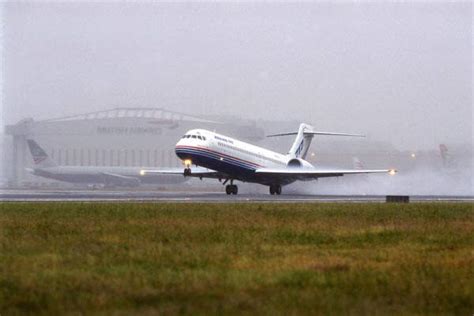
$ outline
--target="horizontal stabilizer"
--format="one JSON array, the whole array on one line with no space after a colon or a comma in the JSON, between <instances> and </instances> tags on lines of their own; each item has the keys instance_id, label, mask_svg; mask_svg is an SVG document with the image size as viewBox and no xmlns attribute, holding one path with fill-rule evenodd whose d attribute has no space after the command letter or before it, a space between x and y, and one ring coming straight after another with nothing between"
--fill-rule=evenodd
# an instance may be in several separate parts
<instances>
[{"instance_id":1,"label":"horizontal stabilizer","mask_svg":"<svg viewBox=\"0 0 474 316\"><path fill-rule=\"evenodd\" d=\"M287 155L288 157L293 158L298 158L305 159L310 146L312 140L315 135L340 136L364 137L364 135L347 133L326 132L320 131L315 131L311 125L303 123L301 123L299 127L298 131L292 132L272 134L266 137L271 137L286 136L297 135Z\"/></svg>"},{"instance_id":2,"label":"horizontal stabilizer","mask_svg":"<svg viewBox=\"0 0 474 316\"><path fill-rule=\"evenodd\" d=\"M313 131L304 131L303 134L306 135L318 135L337 136L342 136L361 137L365 137L365 135L360 134L340 133L331 132ZM287 133L283 133L267 135L266 137L274 137L283 136L298 135L298 132L289 132Z\"/></svg>"}]
</instances>

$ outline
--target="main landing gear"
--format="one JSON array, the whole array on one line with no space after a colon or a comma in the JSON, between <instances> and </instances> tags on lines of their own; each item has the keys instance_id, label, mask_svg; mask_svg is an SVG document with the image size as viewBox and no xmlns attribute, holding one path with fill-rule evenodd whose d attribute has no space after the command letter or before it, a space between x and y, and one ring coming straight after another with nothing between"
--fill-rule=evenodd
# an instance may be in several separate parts
<instances>
[{"instance_id":1,"label":"main landing gear","mask_svg":"<svg viewBox=\"0 0 474 316\"><path fill-rule=\"evenodd\" d=\"M237 195L238 191L238 189L237 185L226 185L226 194L228 195L232 194Z\"/></svg>"},{"instance_id":2,"label":"main landing gear","mask_svg":"<svg viewBox=\"0 0 474 316\"><path fill-rule=\"evenodd\" d=\"M225 190L227 195L228 195L232 194L237 195L238 191L238 186L233 184L233 180L232 179L230 180L231 184L227 185L226 186ZM228 179L222 184L224 184L230 179Z\"/></svg>"},{"instance_id":3,"label":"main landing gear","mask_svg":"<svg viewBox=\"0 0 474 316\"><path fill-rule=\"evenodd\" d=\"M277 184L274 184L269 186L269 191L271 195L276 195L274 194L280 195L282 191L281 185Z\"/></svg>"}]
</instances>

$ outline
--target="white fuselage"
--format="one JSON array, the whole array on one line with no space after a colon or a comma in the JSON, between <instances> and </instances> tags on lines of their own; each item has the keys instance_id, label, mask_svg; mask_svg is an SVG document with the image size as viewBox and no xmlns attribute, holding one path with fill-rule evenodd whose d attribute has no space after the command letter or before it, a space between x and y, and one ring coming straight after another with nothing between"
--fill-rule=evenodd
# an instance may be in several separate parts
<instances>
[{"instance_id":1,"label":"white fuselage","mask_svg":"<svg viewBox=\"0 0 474 316\"><path fill-rule=\"evenodd\" d=\"M195 129L187 132L177 143L175 149L177 156L184 161L189 160L192 164L208 168L226 174L233 179L251 182L266 183L265 179L262 179L255 175L255 170L263 168L285 168L288 164L290 157L222 135L202 129Z\"/></svg>"}]
</instances>

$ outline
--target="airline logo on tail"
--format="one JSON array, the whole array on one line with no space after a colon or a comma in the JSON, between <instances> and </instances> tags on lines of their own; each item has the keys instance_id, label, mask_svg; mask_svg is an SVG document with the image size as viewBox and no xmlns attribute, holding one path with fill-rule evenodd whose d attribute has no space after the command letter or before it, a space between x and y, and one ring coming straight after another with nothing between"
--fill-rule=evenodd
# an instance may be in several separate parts
<instances>
[{"instance_id":1,"label":"airline logo on tail","mask_svg":"<svg viewBox=\"0 0 474 316\"><path fill-rule=\"evenodd\" d=\"M295 157L299 158L301 154L304 147L304 139L303 139L297 149L295 153Z\"/></svg>"}]
</instances>

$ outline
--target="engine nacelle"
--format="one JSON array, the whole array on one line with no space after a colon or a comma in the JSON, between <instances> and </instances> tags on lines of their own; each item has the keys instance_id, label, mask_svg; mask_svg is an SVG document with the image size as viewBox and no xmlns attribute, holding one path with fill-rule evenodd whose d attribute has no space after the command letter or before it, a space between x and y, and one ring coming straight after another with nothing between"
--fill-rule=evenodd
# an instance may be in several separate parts
<instances>
[{"instance_id":1,"label":"engine nacelle","mask_svg":"<svg viewBox=\"0 0 474 316\"><path fill-rule=\"evenodd\" d=\"M303 159L298 158L294 158L290 160L289 160L287 164L288 167L293 168L313 168L313 165L311 164L307 161Z\"/></svg>"}]
</instances>

